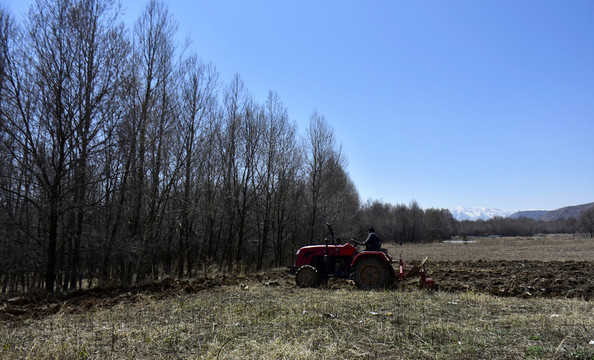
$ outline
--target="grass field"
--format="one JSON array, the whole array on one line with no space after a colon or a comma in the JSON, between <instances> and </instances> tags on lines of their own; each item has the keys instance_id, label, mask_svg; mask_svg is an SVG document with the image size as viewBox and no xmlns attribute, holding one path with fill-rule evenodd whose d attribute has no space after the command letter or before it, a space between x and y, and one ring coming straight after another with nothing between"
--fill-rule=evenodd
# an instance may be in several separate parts
<instances>
[{"instance_id":1,"label":"grass field","mask_svg":"<svg viewBox=\"0 0 594 360\"><path fill-rule=\"evenodd\" d=\"M254 276L222 276L218 279L168 280L165 285L118 293L98 299L97 294L58 302L42 302L31 305L15 299L1 303L0 359L226 359L417 359L594 359L594 302L574 293L570 298L554 291L527 295L519 281L520 294L484 291L474 286L472 278L440 279L441 291L432 292L420 290L412 283L381 291L358 291L349 281L331 280L320 288L300 290L282 268ZM559 275L554 268L566 262L592 268L594 259L591 239L547 238L484 239L468 244L425 244L392 248L390 253L412 262L429 255L428 270L438 279L437 268L446 263L462 265L481 264L483 273L488 265L522 263L527 267L542 263L545 269L538 267L538 277L549 267L554 278ZM551 254L531 257L533 253L552 247ZM574 251L591 255L577 260L570 256ZM584 286L591 286L594 280L590 276ZM496 276L508 276L499 269Z\"/></svg>"}]
</instances>

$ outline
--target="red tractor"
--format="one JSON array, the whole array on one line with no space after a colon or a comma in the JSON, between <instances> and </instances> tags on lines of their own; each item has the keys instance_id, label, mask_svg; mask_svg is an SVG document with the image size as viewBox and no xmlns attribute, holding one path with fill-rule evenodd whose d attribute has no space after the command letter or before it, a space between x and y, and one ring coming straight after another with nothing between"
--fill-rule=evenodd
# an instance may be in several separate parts
<instances>
[{"instance_id":1,"label":"red tractor","mask_svg":"<svg viewBox=\"0 0 594 360\"><path fill-rule=\"evenodd\" d=\"M397 276L392 265L393 261L385 248L380 251L358 251L356 247L363 244L353 239L344 245L334 235L331 226L327 224L332 240L325 239L325 245L316 245L304 246L297 251L297 257L295 265L291 267L291 273L296 274L296 284L301 287L316 287L323 278L332 277L353 279L357 287L361 289L376 289L389 286L397 279L403 279L417 274L421 274L421 286L431 288L435 285L432 279L426 278L424 265L426 258L420 265L405 273L403 263L400 259L400 270Z\"/></svg>"}]
</instances>

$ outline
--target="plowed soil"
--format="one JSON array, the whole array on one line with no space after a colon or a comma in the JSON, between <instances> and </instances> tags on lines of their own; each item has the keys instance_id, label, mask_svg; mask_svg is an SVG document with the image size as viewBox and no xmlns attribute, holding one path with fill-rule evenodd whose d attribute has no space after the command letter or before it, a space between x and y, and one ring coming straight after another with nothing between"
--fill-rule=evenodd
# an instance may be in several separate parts
<instances>
[{"instance_id":1,"label":"plowed soil","mask_svg":"<svg viewBox=\"0 0 594 360\"><path fill-rule=\"evenodd\" d=\"M448 243L420 244L405 246L389 246L390 253L397 262L400 256L413 265L429 256L426 266L427 274L435 280L439 287L439 291L484 293L499 296L529 298L577 298L594 301L594 240L548 236L550 237L524 238L476 239L469 242L452 244ZM177 280L168 278L158 282L125 289L95 289L80 291L61 297L20 296L0 299L0 320L19 320L29 318L39 318L58 313L79 313L91 310L111 307L120 304L132 303L147 297L158 299L203 291L215 291L224 286L277 286L291 292L296 290L294 279L285 269L277 269L268 272L250 275L224 275L202 278ZM329 288L350 287L355 291L355 285L350 281L332 279L321 286ZM417 286L417 277L397 283L394 290Z\"/></svg>"},{"instance_id":2,"label":"plowed soil","mask_svg":"<svg viewBox=\"0 0 594 360\"><path fill-rule=\"evenodd\" d=\"M426 268L429 275L437 282L441 291L471 291L501 296L512 296L525 298L540 297L571 298L581 298L587 300L594 300L594 239L569 235L545 235L530 237L483 237L464 239L467 241L458 241L398 246L394 245L387 246L393 257L397 259L401 256L413 264L420 262L424 257L428 257Z\"/></svg>"},{"instance_id":3,"label":"plowed soil","mask_svg":"<svg viewBox=\"0 0 594 360\"><path fill-rule=\"evenodd\" d=\"M443 291L471 291L500 296L514 296L527 298L536 297L579 298L590 300L594 300L594 262L561 261L557 262L534 261L480 261L443 261L431 262L427 265L428 272L439 285L439 289Z\"/></svg>"}]
</instances>

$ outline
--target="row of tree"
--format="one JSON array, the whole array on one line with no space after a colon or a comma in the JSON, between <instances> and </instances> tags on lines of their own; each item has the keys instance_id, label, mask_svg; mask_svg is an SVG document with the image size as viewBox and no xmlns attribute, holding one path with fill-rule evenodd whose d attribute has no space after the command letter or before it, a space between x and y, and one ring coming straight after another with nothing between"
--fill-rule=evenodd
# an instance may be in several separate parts
<instances>
[{"instance_id":1,"label":"row of tree","mask_svg":"<svg viewBox=\"0 0 594 360\"><path fill-rule=\"evenodd\" d=\"M408 242L421 242L448 239L454 236L487 236L491 235L512 236L532 236L536 234L584 234L590 237L594 236L594 207L583 211L578 219L572 218L562 218L552 221L538 221L528 218L515 218L496 217L486 220L472 220L457 221L447 209L421 209L415 200L408 205L394 205L377 201L369 201L361 207L358 219L361 224L376 224L384 240L401 244Z\"/></svg>"},{"instance_id":2,"label":"row of tree","mask_svg":"<svg viewBox=\"0 0 594 360\"><path fill-rule=\"evenodd\" d=\"M196 55L182 56L174 41L176 25L163 3L150 1L131 31L122 23L119 10L112 0L37 0L22 23L17 24L6 10L1 10L0 56L0 245L2 253L0 275L3 291L44 287L48 291L80 288L98 280L126 284L165 275L190 276L214 264L227 269L250 267L256 269L290 263L296 247L321 237L327 220L340 224L352 224L359 206L358 194L344 169L345 160L325 117L313 111L305 136L300 136L278 95L272 91L262 104L254 100L238 74L227 85L220 82L215 66L202 63Z\"/></svg>"},{"instance_id":3,"label":"row of tree","mask_svg":"<svg viewBox=\"0 0 594 360\"><path fill-rule=\"evenodd\" d=\"M416 201L412 201L408 206L404 204L394 205L377 201L369 201L363 205L360 211L359 219L361 224L374 224L381 236L383 241L399 243L401 245L407 242L422 242L447 239L456 234L457 228L457 222L448 209L429 209L423 210Z\"/></svg>"},{"instance_id":4,"label":"row of tree","mask_svg":"<svg viewBox=\"0 0 594 360\"><path fill-rule=\"evenodd\" d=\"M464 236L481 236L490 235L513 236L531 236L536 234L571 233L579 232L583 229L580 225L580 222L574 218L562 219L558 219L554 221L538 221L528 218L520 218L516 219L500 217L497 217L486 220L468 221L462 221L458 223L457 230L457 234Z\"/></svg>"}]
</instances>

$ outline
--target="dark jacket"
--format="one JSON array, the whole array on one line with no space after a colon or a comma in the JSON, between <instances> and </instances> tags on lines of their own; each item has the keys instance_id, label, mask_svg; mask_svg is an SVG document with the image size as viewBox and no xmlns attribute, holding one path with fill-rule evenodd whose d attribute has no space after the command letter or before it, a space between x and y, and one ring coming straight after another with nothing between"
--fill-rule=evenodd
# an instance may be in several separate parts
<instances>
[{"instance_id":1,"label":"dark jacket","mask_svg":"<svg viewBox=\"0 0 594 360\"><path fill-rule=\"evenodd\" d=\"M381 240L378 235L374 232L370 232L367 238L364 242L363 244L366 246L366 250L371 251L380 251L381 249Z\"/></svg>"}]
</instances>

